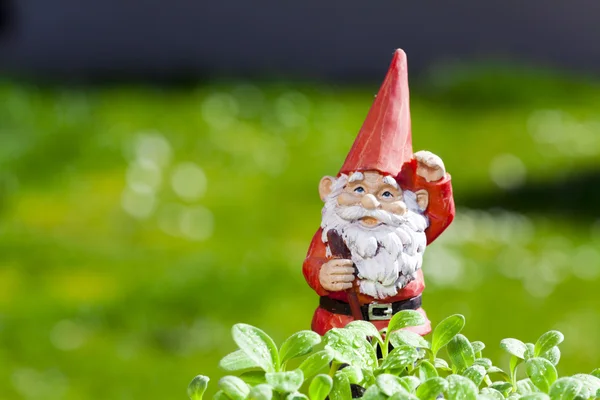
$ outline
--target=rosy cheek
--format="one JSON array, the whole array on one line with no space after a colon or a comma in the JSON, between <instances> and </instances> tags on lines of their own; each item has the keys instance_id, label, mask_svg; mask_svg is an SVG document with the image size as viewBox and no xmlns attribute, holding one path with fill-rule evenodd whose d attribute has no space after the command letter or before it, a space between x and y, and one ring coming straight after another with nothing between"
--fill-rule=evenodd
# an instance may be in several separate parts
<instances>
[{"instance_id":1,"label":"rosy cheek","mask_svg":"<svg viewBox=\"0 0 600 400\"><path fill-rule=\"evenodd\" d=\"M338 196L337 200L338 204L343 206L347 206L354 205L359 203L360 199L353 195L348 193L343 192Z\"/></svg>"},{"instance_id":2,"label":"rosy cheek","mask_svg":"<svg viewBox=\"0 0 600 400\"><path fill-rule=\"evenodd\" d=\"M406 213L407 209L406 204L402 201L397 201L395 202L386 204L383 206L387 211L397 215L403 215Z\"/></svg>"}]
</instances>

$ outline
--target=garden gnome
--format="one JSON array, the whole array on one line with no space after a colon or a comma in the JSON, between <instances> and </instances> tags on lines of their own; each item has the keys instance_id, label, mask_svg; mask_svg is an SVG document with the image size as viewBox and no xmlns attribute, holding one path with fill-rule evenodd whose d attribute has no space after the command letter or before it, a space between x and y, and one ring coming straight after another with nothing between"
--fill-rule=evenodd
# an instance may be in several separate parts
<instances>
[{"instance_id":1,"label":"garden gnome","mask_svg":"<svg viewBox=\"0 0 600 400\"><path fill-rule=\"evenodd\" d=\"M436 239L452 222L455 211L450 177L439 157L427 151L413 153L411 131L406 54L398 48L395 53L387 75L344 163L336 177L326 176L319 183L319 194L324 203L321 226L314 236L303 265L303 273L308 283L320 297L320 304L313 317L312 330L322 335L332 328L339 328L356 319L371 321L379 331L387 326L391 317L400 310L409 309L418 310L425 318L425 325L408 328L423 336L431 332L431 325L421 305L421 294L425 286L421 265L425 247Z\"/></svg>"}]
</instances>

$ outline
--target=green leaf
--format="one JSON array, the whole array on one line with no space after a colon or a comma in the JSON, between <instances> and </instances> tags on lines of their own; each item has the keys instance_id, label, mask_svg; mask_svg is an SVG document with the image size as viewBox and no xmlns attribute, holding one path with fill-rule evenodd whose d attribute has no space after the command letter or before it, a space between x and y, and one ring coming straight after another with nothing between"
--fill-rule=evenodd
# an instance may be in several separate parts
<instances>
[{"instance_id":1,"label":"green leaf","mask_svg":"<svg viewBox=\"0 0 600 400\"><path fill-rule=\"evenodd\" d=\"M503 394L499 391L490 387L486 387L486 388L481 389L481 394L482 394L493 400L504 400L505 398Z\"/></svg>"},{"instance_id":2,"label":"green leaf","mask_svg":"<svg viewBox=\"0 0 600 400\"><path fill-rule=\"evenodd\" d=\"M388 398L388 400L418 400L420 399L411 393L405 393L399 392Z\"/></svg>"},{"instance_id":3,"label":"green leaf","mask_svg":"<svg viewBox=\"0 0 600 400\"><path fill-rule=\"evenodd\" d=\"M287 395L286 400L308 400L308 397L305 395L299 392L294 392Z\"/></svg>"},{"instance_id":4,"label":"green leaf","mask_svg":"<svg viewBox=\"0 0 600 400\"><path fill-rule=\"evenodd\" d=\"M432 340L432 351L434 355L437 355L438 351L451 341L453 337L457 335L463 328L465 324L465 317L459 314L455 314L448 317L440 322L433 331Z\"/></svg>"},{"instance_id":5,"label":"green leaf","mask_svg":"<svg viewBox=\"0 0 600 400\"><path fill-rule=\"evenodd\" d=\"M554 347L553 347L548 351L540 356L541 357L546 359L550 361L555 366L559 363L561 355L560 349L556 346Z\"/></svg>"},{"instance_id":6,"label":"green leaf","mask_svg":"<svg viewBox=\"0 0 600 400\"><path fill-rule=\"evenodd\" d=\"M366 337L372 337L376 339L380 344L383 344L383 340L380 333L371 322L359 320L351 322L345 326L345 329L349 329L361 334Z\"/></svg>"},{"instance_id":7,"label":"green leaf","mask_svg":"<svg viewBox=\"0 0 600 400\"><path fill-rule=\"evenodd\" d=\"M333 381L333 386L331 391L329 395L330 400L348 400L352 398L351 388L348 379L345 375L341 374L339 372L334 375Z\"/></svg>"},{"instance_id":8,"label":"green leaf","mask_svg":"<svg viewBox=\"0 0 600 400\"><path fill-rule=\"evenodd\" d=\"M454 367L456 367L457 372L461 373L464 370L473 364L475 360L475 354L471 344L465 336L461 334L457 334L447 345L447 349L449 357Z\"/></svg>"},{"instance_id":9,"label":"green leaf","mask_svg":"<svg viewBox=\"0 0 600 400\"><path fill-rule=\"evenodd\" d=\"M421 400L435 400L439 394L444 392L448 390L449 384L445 379L438 377L434 377L427 380L418 387L416 391L416 396Z\"/></svg>"},{"instance_id":10,"label":"green leaf","mask_svg":"<svg viewBox=\"0 0 600 400\"><path fill-rule=\"evenodd\" d=\"M534 344L530 343L526 343L525 345L527 349L524 356L525 356L525 360L527 360L535 357L534 352L535 354L535 348Z\"/></svg>"},{"instance_id":11,"label":"green leaf","mask_svg":"<svg viewBox=\"0 0 600 400\"><path fill-rule=\"evenodd\" d=\"M518 365L520 365L523 361L523 359L513 355L510 360L510 381L514 383L515 381L516 383L516 373Z\"/></svg>"},{"instance_id":12,"label":"green leaf","mask_svg":"<svg viewBox=\"0 0 600 400\"><path fill-rule=\"evenodd\" d=\"M492 382L491 388L496 390L503 394L505 397L509 394L513 387L511 383L502 381Z\"/></svg>"},{"instance_id":13,"label":"green leaf","mask_svg":"<svg viewBox=\"0 0 600 400\"><path fill-rule=\"evenodd\" d=\"M388 325L388 334L393 332L407 327L418 326L422 325L426 323L424 316L419 312L415 310L401 310L392 317Z\"/></svg>"},{"instance_id":14,"label":"green leaf","mask_svg":"<svg viewBox=\"0 0 600 400\"><path fill-rule=\"evenodd\" d=\"M443 359L439 358L435 358L434 362L434 366L438 369L449 371L451 370L447 362Z\"/></svg>"},{"instance_id":15,"label":"green leaf","mask_svg":"<svg viewBox=\"0 0 600 400\"><path fill-rule=\"evenodd\" d=\"M486 370L483 366L477 365L472 365L463 371L462 375L469 379L478 387L480 386L484 379L486 375Z\"/></svg>"},{"instance_id":16,"label":"green leaf","mask_svg":"<svg viewBox=\"0 0 600 400\"><path fill-rule=\"evenodd\" d=\"M275 372L279 367L279 358L277 348L271 338L263 331L250 325L238 323L233 326L232 333L233 338L236 343L243 352L262 369L267 372Z\"/></svg>"},{"instance_id":17,"label":"green leaf","mask_svg":"<svg viewBox=\"0 0 600 400\"><path fill-rule=\"evenodd\" d=\"M262 369L258 371L249 371L245 372L238 376L243 380L243 381L250 385L254 385L266 383L265 373Z\"/></svg>"},{"instance_id":18,"label":"green leaf","mask_svg":"<svg viewBox=\"0 0 600 400\"><path fill-rule=\"evenodd\" d=\"M478 391L474 383L469 379L462 376L453 374L447 377L446 379L448 383L448 388L446 392L447 396L446 397L447 400L476 400L477 395Z\"/></svg>"},{"instance_id":19,"label":"green leaf","mask_svg":"<svg viewBox=\"0 0 600 400\"><path fill-rule=\"evenodd\" d=\"M424 360L422 361L421 361L418 368L418 372L420 380L423 382L431 378L438 377L439 375L435 367L428 361Z\"/></svg>"},{"instance_id":20,"label":"green leaf","mask_svg":"<svg viewBox=\"0 0 600 400\"><path fill-rule=\"evenodd\" d=\"M365 369L362 369L363 379L363 385L369 386L370 385L375 385L376 381L374 371Z\"/></svg>"},{"instance_id":21,"label":"green leaf","mask_svg":"<svg viewBox=\"0 0 600 400\"><path fill-rule=\"evenodd\" d=\"M585 396L590 397L594 395L600 388L600 378L587 374L577 374L572 377L579 380L583 383Z\"/></svg>"},{"instance_id":22,"label":"green leaf","mask_svg":"<svg viewBox=\"0 0 600 400\"><path fill-rule=\"evenodd\" d=\"M372 369L376 367L377 363L377 356L373 348L366 338L350 330L342 328L332 328L324 335L324 341L326 348L331 348L334 352L334 358L341 363L345 363L367 369Z\"/></svg>"},{"instance_id":23,"label":"green leaf","mask_svg":"<svg viewBox=\"0 0 600 400\"><path fill-rule=\"evenodd\" d=\"M220 360L219 365L221 368L227 371L235 371L259 367L259 365L250 358L245 352L241 350L237 350L227 355Z\"/></svg>"},{"instance_id":24,"label":"green leaf","mask_svg":"<svg viewBox=\"0 0 600 400\"><path fill-rule=\"evenodd\" d=\"M273 396L273 391L271 386L267 384L260 384L250 389L250 392L246 400L271 400Z\"/></svg>"},{"instance_id":25,"label":"green leaf","mask_svg":"<svg viewBox=\"0 0 600 400\"><path fill-rule=\"evenodd\" d=\"M506 372L500 368L495 366L490 366L487 370L486 372L489 374L497 373L507 377L508 379L506 380L510 380L510 378Z\"/></svg>"},{"instance_id":26,"label":"green leaf","mask_svg":"<svg viewBox=\"0 0 600 400\"><path fill-rule=\"evenodd\" d=\"M324 374L320 374L314 377L309 387L309 396L311 400L324 400L329 394L331 390L333 385L333 381L331 377Z\"/></svg>"},{"instance_id":27,"label":"green leaf","mask_svg":"<svg viewBox=\"0 0 600 400\"><path fill-rule=\"evenodd\" d=\"M241 379L237 377L233 376L225 376L219 380L218 384L223 393L233 400L244 400L247 395L249 394L250 390L249 386Z\"/></svg>"},{"instance_id":28,"label":"green leaf","mask_svg":"<svg viewBox=\"0 0 600 400\"><path fill-rule=\"evenodd\" d=\"M311 352L314 346L315 346L321 342L321 336L313 331L303 330L292 335L283 343L279 352L281 363L283 363L291 359L305 355Z\"/></svg>"},{"instance_id":29,"label":"green leaf","mask_svg":"<svg viewBox=\"0 0 600 400\"><path fill-rule=\"evenodd\" d=\"M479 353L482 352L483 349L485 349L485 345L483 342L479 341L475 341L471 343L471 344L475 353Z\"/></svg>"},{"instance_id":30,"label":"green leaf","mask_svg":"<svg viewBox=\"0 0 600 400\"><path fill-rule=\"evenodd\" d=\"M593 370L590 375L600 378L600 368L596 368L598 369Z\"/></svg>"},{"instance_id":31,"label":"green leaf","mask_svg":"<svg viewBox=\"0 0 600 400\"><path fill-rule=\"evenodd\" d=\"M202 400L204 394L210 380L207 376L199 375L195 376L188 386L187 390L187 394L190 400Z\"/></svg>"},{"instance_id":32,"label":"green leaf","mask_svg":"<svg viewBox=\"0 0 600 400\"><path fill-rule=\"evenodd\" d=\"M213 400L231 400L222 390L218 390L213 397Z\"/></svg>"},{"instance_id":33,"label":"green leaf","mask_svg":"<svg viewBox=\"0 0 600 400\"><path fill-rule=\"evenodd\" d=\"M400 378L400 382L409 393L414 393L417 388L421 383L421 382L417 377L413 376L405 376Z\"/></svg>"},{"instance_id":34,"label":"green leaf","mask_svg":"<svg viewBox=\"0 0 600 400\"><path fill-rule=\"evenodd\" d=\"M508 339L503 339L500 343L501 348L510 354L521 359L525 359L525 354L527 350L527 346L522 342L520 340L511 338L506 338Z\"/></svg>"},{"instance_id":35,"label":"green leaf","mask_svg":"<svg viewBox=\"0 0 600 400\"><path fill-rule=\"evenodd\" d=\"M494 374L499 374L501 379L506 380L504 381L510 382L511 380L510 376L504 371L501 369L495 366L492 366L488 368L486 372L487 372L488 376Z\"/></svg>"},{"instance_id":36,"label":"green leaf","mask_svg":"<svg viewBox=\"0 0 600 400\"><path fill-rule=\"evenodd\" d=\"M323 368L327 367L332 360L333 360L334 354L333 350L329 349L324 350L320 351L313 354L308 357L300 364L299 369L303 371L305 379L309 379L318 374Z\"/></svg>"},{"instance_id":37,"label":"green leaf","mask_svg":"<svg viewBox=\"0 0 600 400\"><path fill-rule=\"evenodd\" d=\"M425 348L429 349L431 344L420 335L410 331L404 330L400 330L392 333L389 340L393 347L398 347L402 345L408 345L417 348Z\"/></svg>"},{"instance_id":38,"label":"green leaf","mask_svg":"<svg viewBox=\"0 0 600 400\"><path fill-rule=\"evenodd\" d=\"M359 384L363 381L364 377L361 368L352 365L348 365L339 371L341 373L347 376L350 384Z\"/></svg>"},{"instance_id":39,"label":"green leaf","mask_svg":"<svg viewBox=\"0 0 600 400\"><path fill-rule=\"evenodd\" d=\"M377 385L371 385L365 392L361 398L363 400L385 400L389 398L384 394L381 391Z\"/></svg>"},{"instance_id":40,"label":"green leaf","mask_svg":"<svg viewBox=\"0 0 600 400\"><path fill-rule=\"evenodd\" d=\"M390 396L399 391L407 391L401 382L399 377L389 374L380 374L376 379L376 384L379 389L383 393L387 396Z\"/></svg>"},{"instance_id":41,"label":"green leaf","mask_svg":"<svg viewBox=\"0 0 600 400\"><path fill-rule=\"evenodd\" d=\"M265 375L267 383L273 387L276 391L288 393L297 391L301 386L304 380L304 376L302 370L298 369L292 371L286 372L280 372L266 373Z\"/></svg>"},{"instance_id":42,"label":"green leaf","mask_svg":"<svg viewBox=\"0 0 600 400\"><path fill-rule=\"evenodd\" d=\"M569 377L564 377L555 381L550 388L549 393L550 397L554 400L573 400L577 398L586 398L590 396L585 396L586 391L583 382L577 379Z\"/></svg>"},{"instance_id":43,"label":"green leaf","mask_svg":"<svg viewBox=\"0 0 600 400\"><path fill-rule=\"evenodd\" d=\"M384 371L389 370L403 369L412 364L418 359L418 353L416 349L409 346L403 345L393 349L383 361L380 370Z\"/></svg>"},{"instance_id":44,"label":"green leaf","mask_svg":"<svg viewBox=\"0 0 600 400\"><path fill-rule=\"evenodd\" d=\"M532 358L526 361L526 371L528 376L538 389L539 388L542 392L548 393L550 387L557 378L557 372L553 364L549 361L543 358L535 357L537 358Z\"/></svg>"},{"instance_id":45,"label":"green leaf","mask_svg":"<svg viewBox=\"0 0 600 400\"><path fill-rule=\"evenodd\" d=\"M554 347L558 345L564 341L564 335L558 331L555 330L544 333L535 344L534 351L534 356L537 357L545 353Z\"/></svg>"},{"instance_id":46,"label":"green leaf","mask_svg":"<svg viewBox=\"0 0 600 400\"><path fill-rule=\"evenodd\" d=\"M522 395L538 392L540 391L529 378L524 379L520 380L516 383L517 391L518 393Z\"/></svg>"},{"instance_id":47,"label":"green leaf","mask_svg":"<svg viewBox=\"0 0 600 400\"><path fill-rule=\"evenodd\" d=\"M547 394L540 392L535 392L537 393L532 393L519 397L519 400L549 400L550 398Z\"/></svg>"},{"instance_id":48,"label":"green leaf","mask_svg":"<svg viewBox=\"0 0 600 400\"><path fill-rule=\"evenodd\" d=\"M483 366L486 370L492 367L492 362L490 359L486 358L476 358L473 364Z\"/></svg>"}]
</instances>

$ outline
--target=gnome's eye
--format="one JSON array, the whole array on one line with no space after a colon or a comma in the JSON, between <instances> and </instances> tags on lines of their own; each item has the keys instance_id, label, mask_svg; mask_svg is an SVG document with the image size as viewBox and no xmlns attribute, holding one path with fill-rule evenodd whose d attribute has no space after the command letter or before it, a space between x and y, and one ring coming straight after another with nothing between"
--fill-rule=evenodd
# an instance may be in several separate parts
<instances>
[{"instance_id":1,"label":"gnome's eye","mask_svg":"<svg viewBox=\"0 0 600 400\"><path fill-rule=\"evenodd\" d=\"M363 187L359 186L355 188L354 191L354 192L359 193L364 193L365 191Z\"/></svg>"},{"instance_id":2,"label":"gnome's eye","mask_svg":"<svg viewBox=\"0 0 600 400\"><path fill-rule=\"evenodd\" d=\"M393 194L391 192L387 191L382 194L383 199L384 198L392 198L393 196Z\"/></svg>"}]
</instances>

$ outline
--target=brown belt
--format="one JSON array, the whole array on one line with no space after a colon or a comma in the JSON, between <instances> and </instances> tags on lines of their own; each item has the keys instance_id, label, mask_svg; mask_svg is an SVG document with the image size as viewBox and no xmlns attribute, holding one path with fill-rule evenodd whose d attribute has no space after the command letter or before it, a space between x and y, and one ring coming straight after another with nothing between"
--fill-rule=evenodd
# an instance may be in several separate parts
<instances>
[{"instance_id":1,"label":"brown belt","mask_svg":"<svg viewBox=\"0 0 600 400\"><path fill-rule=\"evenodd\" d=\"M422 304L422 298L420 294L418 296L405 300L389 303L374 303L362 305L361 310L364 320L370 321L381 320L390 320L393 315L402 310L412 309L413 310L418 309ZM320 299L320 307L330 312L337 314L347 315L351 316L352 314L350 306L348 303L325 296L321 296Z\"/></svg>"}]
</instances>

